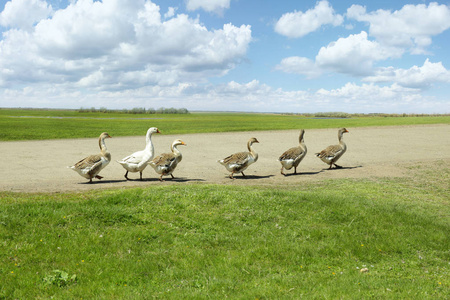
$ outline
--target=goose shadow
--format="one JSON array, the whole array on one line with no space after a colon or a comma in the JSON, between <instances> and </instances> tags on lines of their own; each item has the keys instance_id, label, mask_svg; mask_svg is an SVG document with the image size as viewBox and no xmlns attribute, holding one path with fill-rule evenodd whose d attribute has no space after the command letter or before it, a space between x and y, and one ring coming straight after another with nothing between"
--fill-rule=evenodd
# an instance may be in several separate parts
<instances>
[{"instance_id":1,"label":"goose shadow","mask_svg":"<svg viewBox=\"0 0 450 300\"><path fill-rule=\"evenodd\" d=\"M123 179L125 180L97 180L90 182L89 181L85 182L80 182L77 184L84 185L89 185L100 184L117 183L124 182L127 180Z\"/></svg>"},{"instance_id":2,"label":"goose shadow","mask_svg":"<svg viewBox=\"0 0 450 300\"><path fill-rule=\"evenodd\" d=\"M242 174L238 175L232 177L235 179L247 180L258 179L265 179L276 176L274 175L248 175L242 176ZM228 178L230 177L228 176L227 176Z\"/></svg>"},{"instance_id":3,"label":"goose shadow","mask_svg":"<svg viewBox=\"0 0 450 300\"><path fill-rule=\"evenodd\" d=\"M163 176L163 181L172 182L203 182L207 180L201 179L185 178L185 177L165 178ZM158 180L159 182L159 179Z\"/></svg>"},{"instance_id":4,"label":"goose shadow","mask_svg":"<svg viewBox=\"0 0 450 300\"><path fill-rule=\"evenodd\" d=\"M352 169L361 168L364 166L360 165L358 166L348 166L346 167L342 166L338 168L335 167L330 169L328 168L321 170L324 171L340 170Z\"/></svg>"},{"instance_id":5,"label":"goose shadow","mask_svg":"<svg viewBox=\"0 0 450 300\"><path fill-rule=\"evenodd\" d=\"M304 172L290 173L284 174L285 177L296 176L311 176L316 175L324 171L325 170L319 170L321 171L313 172Z\"/></svg>"},{"instance_id":6,"label":"goose shadow","mask_svg":"<svg viewBox=\"0 0 450 300\"><path fill-rule=\"evenodd\" d=\"M129 180L125 179L122 181L126 182L155 182L159 181L159 177L145 177L141 180L140 178L127 179Z\"/></svg>"}]
</instances>

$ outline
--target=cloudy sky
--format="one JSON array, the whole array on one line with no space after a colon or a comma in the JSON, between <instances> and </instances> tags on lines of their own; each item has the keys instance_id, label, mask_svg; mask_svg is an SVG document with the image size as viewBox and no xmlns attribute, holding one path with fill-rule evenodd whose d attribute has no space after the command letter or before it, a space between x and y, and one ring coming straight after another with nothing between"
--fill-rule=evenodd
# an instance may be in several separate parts
<instances>
[{"instance_id":1,"label":"cloudy sky","mask_svg":"<svg viewBox=\"0 0 450 300\"><path fill-rule=\"evenodd\" d=\"M167 107L186 108L190 110L276 112L325 112L450 113L450 1L360 0L303 0L105 0L0 0L0 107L71 108L89 107L117 109L139 107L152 108Z\"/></svg>"}]
</instances>

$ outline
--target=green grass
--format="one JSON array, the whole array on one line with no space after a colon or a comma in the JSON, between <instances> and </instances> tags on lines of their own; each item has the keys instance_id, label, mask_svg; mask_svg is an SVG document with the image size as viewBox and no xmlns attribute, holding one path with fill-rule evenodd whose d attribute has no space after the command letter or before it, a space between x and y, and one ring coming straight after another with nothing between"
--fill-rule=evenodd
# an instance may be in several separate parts
<instances>
[{"instance_id":1,"label":"green grass","mask_svg":"<svg viewBox=\"0 0 450 300\"><path fill-rule=\"evenodd\" d=\"M410 178L370 180L334 180L305 184L300 187L230 187L214 185L167 186L66 194L26 194L0 193L0 299L48 298L65 299L148 299L152 298L173 299L300 299L368 299L446 299L450 292L450 247L449 169L442 166L435 169L420 165L410 170L416 175ZM65 271L67 280L58 285L53 277ZM362 268L368 268L369 272L361 273ZM75 275L76 281L69 280Z\"/></svg>"},{"instance_id":2,"label":"green grass","mask_svg":"<svg viewBox=\"0 0 450 300\"><path fill-rule=\"evenodd\" d=\"M413 176L405 178L327 180L316 183L303 183L297 187L243 187L195 184L58 194L31 194L0 192L0 299L54 298L59 299L222 299L226 298L239 299L356 299L446 299L450 293L450 186L450 171L443 161L434 165L416 165L409 170ZM157 126L164 134L207 132L350 127L450 123L449 116L423 117L356 117L341 119L315 119L302 116L226 113L194 113L187 115L141 115L86 113L63 111L6 110L0 109L0 141L95 137L104 130L115 136L140 135L151 126Z\"/></svg>"},{"instance_id":3,"label":"green grass","mask_svg":"<svg viewBox=\"0 0 450 300\"><path fill-rule=\"evenodd\" d=\"M247 131L325 128L375 126L385 126L450 123L450 116L393 117L371 117L333 118L329 119L323 118L315 118L293 115L265 114L235 113L206 113L145 115L116 113L80 113L76 111L0 109L0 141L27 140L58 139L92 137L98 137L100 133L106 131L113 136L132 136L145 134L149 127L156 126L165 134Z\"/></svg>"}]
</instances>

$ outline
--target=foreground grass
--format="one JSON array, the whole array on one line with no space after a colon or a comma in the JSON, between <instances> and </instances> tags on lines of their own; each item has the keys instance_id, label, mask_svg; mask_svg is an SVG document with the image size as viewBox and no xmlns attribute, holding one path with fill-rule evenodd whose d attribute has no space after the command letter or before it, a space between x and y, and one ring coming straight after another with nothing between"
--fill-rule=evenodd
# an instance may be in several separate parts
<instances>
[{"instance_id":1,"label":"foreground grass","mask_svg":"<svg viewBox=\"0 0 450 300\"><path fill-rule=\"evenodd\" d=\"M400 117L371 117L339 118L315 118L293 115L265 114L235 113L208 113L139 115L118 113L82 113L75 111L0 109L0 141L27 140L56 139L75 138L98 137L100 133L106 131L113 136L127 136L144 135L149 127L156 126L165 134L247 131L299 129L375 126L385 126L431 124L450 124L450 116Z\"/></svg>"},{"instance_id":2,"label":"foreground grass","mask_svg":"<svg viewBox=\"0 0 450 300\"><path fill-rule=\"evenodd\" d=\"M12 299L35 298L79 299L100 298L114 299L153 298L189 299L194 298L222 299L227 297L245 299L304 298L361 298L432 299L448 297L450 290L449 215L448 168L433 173L419 166L418 176L410 179L362 180L336 180L304 185L300 188L229 187L210 185L166 186L74 194L1 194L0 221L0 298ZM69 279L57 281L52 279L53 270L67 271ZM69 280L74 274L77 280Z\"/></svg>"}]
</instances>

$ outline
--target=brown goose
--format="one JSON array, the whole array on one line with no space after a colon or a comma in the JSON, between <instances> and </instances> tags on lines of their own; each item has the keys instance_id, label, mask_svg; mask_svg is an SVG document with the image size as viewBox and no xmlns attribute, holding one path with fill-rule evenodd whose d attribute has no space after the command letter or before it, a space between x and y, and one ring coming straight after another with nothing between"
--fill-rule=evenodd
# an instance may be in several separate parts
<instances>
[{"instance_id":1,"label":"brown goose","mask_svg":"<svg viewBox=\"0 0 450 300\"><path fill-rule=\"evenodd\" d=\"M343 168L335 163L346 151L347 147L343 140L343 134L348 132L347 128L342 128L338 130L338 134L339 144L337 145L332 145L321 151L320 153L316 153L316 156L320 158L325 163L330 165L329 169L331 169L333 164L334 164L336 168Z\"/></svg>"},{"instance_id":2,"label":"brown goose","mask_svg":"<svg viewBox=\"0 0 450 300\"><path fill-rule=\"evenodd\" d=\"M177 165L182 159L181 152L177 148L177 146L182 145L188 145L179 139L177 139L172 143L171 147L172 153L164 153L156 157L151 161L149 163L154 169L158 174L161 174L159 180L163 182L162 177L165 175L171 175L172 178L175 178L172 174L175 169Z\"/></svg>"},{"instance_id":3,"label":"brown goose","mask_svg":"<svg viewBox=\"0 0 450 300\"><path fill-rule=\"evenodd\" d=\"M297 170L296 172L297 167L306 155L307 151L307 149L303 139L305 131L301 129L299 137L299 146L297 147L293 147L284 152L279 158L279 160L282 166L281 169L281 174L284 175L283 169L284 167L286 170L290 170L293 166L294 168L294 174L297 174Z\"/></svg>"},{"instance_id":4,"label":"brown goose","mask_svg":"<svg viewBox=\"0 0 450 300\"><path fill-rule=\"evenodd\" d=\"M112 138L107 132L103 132L99 138L99 145L101 150L100 154L91 155L81 160L74 165L69 167L70 168L75 171L82 176L90 180L89 183L92 183L92 178L102 179L103 177L98 175L99 172L108 165L111 160L111 156L107 149L105 142L105 138Z\"/></svg>"},{"instance_id":5,"label":"brown goose","mask_svg":"<svg viewBox=\"0 0 450 300\"><path fill-rule=\"evenodd\" d=\"M232 173L228 176L232 179L234 179L233 174L241 172L245 178L243 171L247 169L249 165L250 165L258 160L258 155L252 148L252 143L260 143L256 138L252 138L248 141L247 146L249 152L239 152L231 155L223 159L218 161L220 164L224 165L227 170Z\"/></svg>"}]
</instances>

